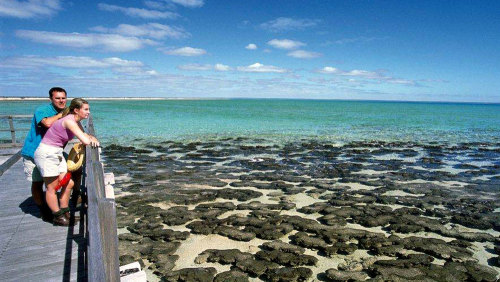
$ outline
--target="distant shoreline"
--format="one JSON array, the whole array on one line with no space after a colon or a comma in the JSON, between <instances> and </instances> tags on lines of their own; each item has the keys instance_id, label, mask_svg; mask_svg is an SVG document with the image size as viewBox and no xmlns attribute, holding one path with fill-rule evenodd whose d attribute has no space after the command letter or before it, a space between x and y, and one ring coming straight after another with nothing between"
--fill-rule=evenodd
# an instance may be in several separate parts
<instances>
[{"instance_id":1,"label":"distant shoreline","mask_svg":"<svg viewBox=\"0 0 500 282\"><path fill-rule=\"evenodd\" d=\"M89 100L225 100L225 98L168 98L148 97L83 97L84 99ZM49 97L0 97L0 101L38 101L49 100ZM68 98L71 99L71 97Z\"/></svg>"},{"instance_id":2,"label":"distant shoreline","mask_svg":"<svg viewBox=\"0 0 500 282\"><path fill-rule=\"evenodd\" d=\"M211 101L220 100L297 100L308 101L306 100L315 101L334 101L357 102L393 103L414 103L421 104L419 103L428 104L461 104L484 105L500 105L500 102L480 102L458 101L423 101L401 100L375 100L353 99L315 99L293 98L264 98L242 97L81 97L87 100L116 101L152 101L156 100L175 101L200 101L204 100L206 101L213 100ZM0 101L48 101L50 97L12 97L0 96ZM70 100L75 97L69 97Z\"/></svg>"}]
</instances>

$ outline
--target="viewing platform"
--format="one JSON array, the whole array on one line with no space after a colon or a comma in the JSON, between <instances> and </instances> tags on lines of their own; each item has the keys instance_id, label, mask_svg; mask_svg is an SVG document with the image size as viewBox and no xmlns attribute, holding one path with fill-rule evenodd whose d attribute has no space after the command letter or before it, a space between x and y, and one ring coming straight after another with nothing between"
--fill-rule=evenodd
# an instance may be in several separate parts
<instances>
[{"instance_id":1,"label":"viewing platform","mask_svg":"<svg viewBox=\"0 0 500 282\"><path fill-rule=\"evenodd\" d=\"M55 226L51 223L43 221L39 210L31 196L31 182L26 179L20 152L20 144L16 143L15 132L11 121L12 145L4 144L0 148L0 281L145 281L145 274L138 265L120 267L118 257L118 242L116 224L116 215L113 188L110 184L114 183L112 174L104 174L99 149L87 146L80 187L84 201L77 207L72 207L71 213L80 216L80 220L73 226L67 227ZM90 134L95 135L91 117L85 130ZM64 151L68 151L73 145L68 145ZM124 274L120 275L120 270L126 270Z\"/></svg>"}]
</instances>

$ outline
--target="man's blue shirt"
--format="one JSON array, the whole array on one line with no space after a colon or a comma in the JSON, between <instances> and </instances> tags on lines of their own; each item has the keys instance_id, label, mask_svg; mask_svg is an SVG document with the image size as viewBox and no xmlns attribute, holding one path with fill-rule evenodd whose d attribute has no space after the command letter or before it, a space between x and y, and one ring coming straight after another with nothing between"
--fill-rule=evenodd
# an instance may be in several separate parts
<instances>
[{"instance_id":1,"label":"man's blue shirt","mask_svg":"<svg viewBox=\"0 0 500 282\"><path fill-rule=\"evenodd\" d=\"M34 158L34 152L38 147L43 137L48 129L43 126L40 122L45 118L50 117L56 115L58 112L54 107L52 103L44 105L37 108L33 117L30 130L27 135L21 152L21 156Z\"/></svg>"}]
</instances>

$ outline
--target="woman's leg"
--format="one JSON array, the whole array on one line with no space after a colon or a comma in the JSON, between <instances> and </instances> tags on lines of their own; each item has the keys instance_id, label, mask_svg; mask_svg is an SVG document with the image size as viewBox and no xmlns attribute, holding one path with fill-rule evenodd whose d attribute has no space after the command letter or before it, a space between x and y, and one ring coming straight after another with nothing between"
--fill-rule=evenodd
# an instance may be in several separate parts
<instances>
[{"instance_id":1,"label":"woman's leg","mask_svg":"<svg viewBox=\"0 0 500 282\"><path fill-rule=\"evenodd\" d=\"M53 177L44 177L44 181L47 188L46 195L46 200L47 204L53 213L54 213L60 210L57 195L55 189L59 182L59 178L60 177L57 176Z\"/></svg>"},{"instance_id":2,"label":"woman's leg","mask_svg":"<svg viewBox=\"0 0 500 282\"><path fill-rule=\"evenodd\" d=\"M73 180L70 180L67 185L67 186L62 188L61 192L60 203L60 207L63 208L68 208L69 204L69 200L71 195L72 187L73 189L74 184Z\"/></svg>"},{"instance_id":3,"label":"woman's leg","mask_svg":"<svg viewBox=\"0 0 500 282\"><path fill-rule=\"evenodd\" d=\"M52 211L54 216L53 221L54 225L64 226L68 226L71 224L69 220L65 215L64 210L60 208L58 199L57 194L55 189L59 183L60 176L58 177L50 177L44 178L47 187L46 196L46 200L48 205ZM66 201L66 208L67 206L67 199Z\"/></svg>"}]
</instances>

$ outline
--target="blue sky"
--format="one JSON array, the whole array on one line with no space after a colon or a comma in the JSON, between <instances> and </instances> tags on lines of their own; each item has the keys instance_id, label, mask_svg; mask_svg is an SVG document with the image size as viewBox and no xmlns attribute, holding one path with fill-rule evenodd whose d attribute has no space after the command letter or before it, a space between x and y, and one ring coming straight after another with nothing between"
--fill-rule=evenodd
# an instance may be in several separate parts
<instances>
[{"instance_id":1,"label":"blue sky","mask_svg":"<svg viewBox=\"0 0 500 282\"><path fill-rule=\"evenodd\" d=\"M51 86L63 86L72 97L225 97L341 99L435 101L500 102L500 1L359 1L227 0L71 1L47 0L0 0L0 96L45 96Z\"/></svg>"}]
</instances>

